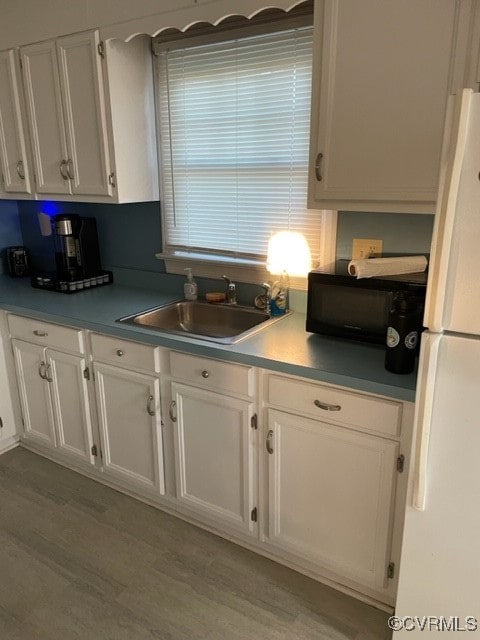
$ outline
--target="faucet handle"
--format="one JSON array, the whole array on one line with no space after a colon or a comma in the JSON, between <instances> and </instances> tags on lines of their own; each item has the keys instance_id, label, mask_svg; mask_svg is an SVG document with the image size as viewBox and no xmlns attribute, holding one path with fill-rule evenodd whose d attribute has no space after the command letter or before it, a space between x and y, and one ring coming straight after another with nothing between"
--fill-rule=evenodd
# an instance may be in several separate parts
<instances>
[{"instance_id":1,"label":"faucet handle","mask_svg":"<svg viewBox=\"0 0 480 640\"><path fill-rule=\"evenodd\" d=\"M228 276L224 275L222 277L227 283L227 303L230 304L235 304L237 303L236 298L236 285Z\"/></svg>"}]
</instances>

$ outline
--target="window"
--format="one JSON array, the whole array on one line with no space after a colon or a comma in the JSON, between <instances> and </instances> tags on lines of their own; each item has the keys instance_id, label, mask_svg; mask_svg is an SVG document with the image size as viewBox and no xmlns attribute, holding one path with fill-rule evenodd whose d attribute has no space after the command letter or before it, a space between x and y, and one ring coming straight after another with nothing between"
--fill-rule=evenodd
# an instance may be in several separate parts
<instances>
[{"instance_id":1,"label":"window","mask_svg":"<svg viewBox=\"0 0 480 640\"><path fill-rule=\"evenodd\" d=\"M270 236L280 230L298 230L307 237L313 256L320 255L322 212L306 210L311 85L312 26L282 27L270 32L246 36L213 41L200 38L157 45L157 77L160 141L164 253L171 256L211 257L238 262L264 263Z\"/></svg>"}]
</instances>

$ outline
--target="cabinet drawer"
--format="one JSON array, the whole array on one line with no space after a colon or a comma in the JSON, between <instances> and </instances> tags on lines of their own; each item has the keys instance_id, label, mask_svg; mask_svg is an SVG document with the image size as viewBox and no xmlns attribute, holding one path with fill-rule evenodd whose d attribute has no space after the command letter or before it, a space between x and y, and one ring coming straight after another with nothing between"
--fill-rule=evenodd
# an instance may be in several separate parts
<instances>
[{"instance_id":1,"label":"cabinet drawer","mask_svg":"<svg viewBox=\"0 0 480 640\"><path fill-rule=\"evenodd\" d=\"M159 362L159 347L152 346L124 340L115 337L96 334L91 334L92 353L94 360L102 361L126 368L138 369L157 373L160 369Z\"/></svg>"},{"instance_id":2,"label":"cabinet drawer","mask_svg":"<svg viewBox=\"0 0 480 640\"><path fill-rule=\"evenodd\" d=\"M13 315L8 315L8 321L11 337L50 347L58 350L83 354L85 350L84 333L78 329L50 323L29 318Z\"/></svg>"},{"instance_id":3,"label":"cabinet drawer","mask_svg":"<svg viewBox=\"0 0 480 640\"><path fill-rule=\"evenodd\" d=\"M349 392L317 384L304 382L272 375L268 377L268 402L273 405L329 422L337 422L395 437L400 434L402 407L401 403Z\"/></svg>"},{"instance_id":4,"label":"cabinet drawer","mask_svg":"<svg viewBox=\"0 0 480 640\"><path fill-rule=\"evenodd\" d=\"M171 352L170 359L171 375L175 378L206 388L240 395L252 395L254 390L254 371L252 367L244 366L176 352Z\"/></svg>"}]
</instances>

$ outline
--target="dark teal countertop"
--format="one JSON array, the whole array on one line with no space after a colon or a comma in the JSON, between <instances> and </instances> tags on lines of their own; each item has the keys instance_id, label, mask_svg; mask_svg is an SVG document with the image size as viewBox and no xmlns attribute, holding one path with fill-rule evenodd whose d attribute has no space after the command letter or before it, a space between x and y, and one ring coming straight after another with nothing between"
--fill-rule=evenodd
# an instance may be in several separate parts
<instances>
[{"instance_id":1,"label":"dark teal countertop","mask_svg":"<svg viewBox=\"0 0 480 640\"><path fill-rule=\"evenodd\" d=\"M384 350L383 346L358 343L307 333L305 329L305 315L296 312L234 345L225 345L179 336L174 336L144 328L116 323L118 318L173 301L177 296L147 289L127 287L115 284L69 295L33 289L27 279L12 279L7 276L0 276L0 307L8 311L49 321L88 329L99 332L197 354L255 366L390 397L401 400L415 401L416 374L398 375L386 371L384 367Z\"/></svg>"}]
</instances>

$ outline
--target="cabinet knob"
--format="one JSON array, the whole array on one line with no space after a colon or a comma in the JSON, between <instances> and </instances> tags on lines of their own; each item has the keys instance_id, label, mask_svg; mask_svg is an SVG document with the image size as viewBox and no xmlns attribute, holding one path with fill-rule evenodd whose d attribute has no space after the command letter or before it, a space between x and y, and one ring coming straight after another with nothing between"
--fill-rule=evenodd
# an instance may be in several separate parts
<instances>
[{"instance_id":1,"label":"cabinet knob","mask_svg":"<svg viewBox=\"0 0 480 640\"><path fill-rule=\"evenodd\" d=\"M44 337L48 336L48 333L46 331L38 330L34 330L33 333L36 336L40 337Z\"/></svg>"},{"instance_id":2,"label":"cabinet knob","mask_svg":"<svg viewBox=\"0 0 480 640\"><path fill-rule=\"evenodd\" d=\"M120 349L118 349L117 348L116 355L120 357L124 355L124 351Z\"/></svg>"},{"instance_id":3,"label":"cabinet knob","mask_svg":"<svg viewBox=\"0 0 480 640\"><path fill-rule=\"evenodd\" d=\"M209 371L205 370L203 370L201 374L203 378L207 379L210 375Z\"/></svg>"}]
</instances>

